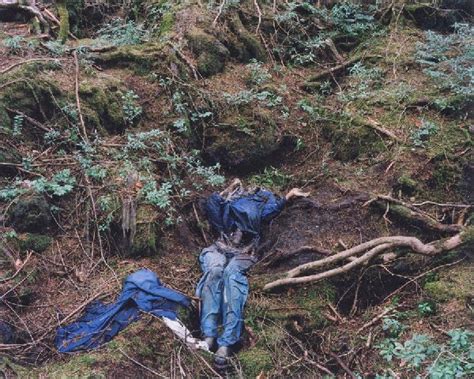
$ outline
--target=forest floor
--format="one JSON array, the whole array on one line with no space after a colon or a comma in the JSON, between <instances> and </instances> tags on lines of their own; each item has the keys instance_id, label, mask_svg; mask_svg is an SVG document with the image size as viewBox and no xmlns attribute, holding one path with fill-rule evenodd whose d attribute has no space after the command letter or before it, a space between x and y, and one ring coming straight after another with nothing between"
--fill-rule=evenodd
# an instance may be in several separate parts
<instances>
[{"instance_id":1,"label":"forest floor","mask_svg":"<svg viewBox=\"0 0 474 379\"><path fill-rule=\"evenodd\" d=\"M294 186L310 192L310 198L293 202L265 228L263 257L249 273L251 290L245 313L245 336L232 359L230 377L413 377L417 375L449 378L451 372L472 373L473 362L464 345L449 351L454 337L472 339L472 244L439 257L425 257L398 250L394 262L374 261L345 274L324 281L285 288L276 293L263 292L262 287L286 270L322 257L314 248L292 255L300 247L311 246L336 252L383 235L416 236L426 243L447 236L412 223L391 212L389 202L382 210L367 201L384 194L417 206L442 224L471 225L473 200L472 129L472 95L465 95L469 105L460 104L456 90L443 88L428 75L418 56L423 44L434 43L408 18L400 17L390 24L373 29L355 48L340 51L345 61L357 55L377 59L364 59L307 90L308 78L338 64L326 58L310 65L278 64L273 56L261 64L229 58L221 72L194 80L191 71L199 62L190 49L178 54L161 42L122 47L75 58L70 52L79 46L95 46L90 39L69 42L61 53L35 40L26 25L16 22L0 23L0 120L2 124L2 186L9 194L2 195L2 242L10 252L0 260L2 279L15 275L13 283L1 280L1 319L15 328L15 341L2 341L0 366L5 377L216 377L222 374L213 369L212 355L189 349L155 318L147 314L101 348L90 352L59 354L53 345L56 327L73 321L92 300L114 301L124 278L141 267L155 271L164 284L193 297L193 309L181 315L189 328L199 337L198 303L193 295L201 273L197 258L201 249L214 238L199 205L201 200L226 184L216 179L217 171L228 182L238 176L244 183L263 186L282 194ZM54 211L48 227L19 230L12 225L10 212L37 186L42 177L48 180L41 191ZM121 213L120 202L130 196L143 206L136 231L146 236L137 248L145 254L127 256L116 230ZM194 149L202 150L202 168L221 163L204 181L188 158ZM149 185L167 181L176 184L171 193L142 192ZM76 107L76 76L87 130L84 136ZM144 175L128 188L124 173L132 167ZM190 114L186 131L174 129L185 113ZM175 29L195 16L190 11L176 20ZM46 235L46 246L37 247L31 239ZM68 169L65 180L54 179L54 175ZM455 54L463 48L456 39ZM18 48L10 41L19 35ZM71 175L73 190L66 188ZM11 259L21 262L12 268ZM15 87L22 80L30 84Z\"/></svg>"}]
</instances>

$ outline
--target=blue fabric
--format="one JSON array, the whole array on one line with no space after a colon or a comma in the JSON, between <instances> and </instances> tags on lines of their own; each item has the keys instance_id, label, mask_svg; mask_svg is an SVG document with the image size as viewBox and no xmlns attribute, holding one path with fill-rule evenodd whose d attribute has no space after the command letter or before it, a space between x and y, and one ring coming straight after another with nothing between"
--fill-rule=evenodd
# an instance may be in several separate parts
<instances>
[{"instance_id":1,"label":"blue fabric","mask_svg":"<svg viewBox=\"0 0 474 379\"><path fill-rule=\"evenodd\" d=\"M172 319L176 319L176 312L179 306L188 307L191 301L186 296L171 289L163 287L159 279L155 273L146 269L142 269L126 277L122 291L116 302L111 304L104 304L98 300L87 307L83 316L74 323L58 329L55 341L56 346L59 352L69 352L93 349L109 341L122 330L140 317L140 311L151 313L159 317L163 316Z\"/></svg>"},{"instance_id":2,"label":"blue fabric","mask_svg":"<svg viewBox=\"0 0 474 379\"><path fill-rule=\"evenodd\" d=\"M243 313L249 290L248 280L245 274L255 262L249 255L241 254L234 255L221 253L214 244L202 251L199 259L203 273L204 273L198 284L196 293L201 299L201 330L204 337L218 337L217 342L219 346L232 346L240 340L243 327ZM218 336L218 325L222 323L222 334Z\"/></svg>"},{"instance_id":3,"label":"blue fabric","mask_svg":"<svg viewBox=\"0 0 474 379\"><path fill-rule=\"evenodd\" d=\"M267 221L279 214L282 210L287 200L277 196L271 192L266 190L259 190L254 194L247 195L227 201L217 193L213 193L207 200L206 205L206 211L208 219L215 230L227 234L232 232L237 229L255 236L260 236L262 222Z\"/></svg>"}]
</instances>

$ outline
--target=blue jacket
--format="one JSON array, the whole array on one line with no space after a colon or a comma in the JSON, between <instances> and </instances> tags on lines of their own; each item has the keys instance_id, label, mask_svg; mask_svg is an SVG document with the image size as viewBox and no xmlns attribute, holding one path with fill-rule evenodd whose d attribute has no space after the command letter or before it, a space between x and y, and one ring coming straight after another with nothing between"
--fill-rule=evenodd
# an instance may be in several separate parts
<instances>
[{"instance_id":1,"label":"blue jacket","mask_svg":"<svg viewBox=\"0 0 474 379\"><path fill-rule=\"evenodd\" d=\"M255 236L256 237L260 235L262 222L268 221L279 214L283 209L287 199L279 197L267 190L260 189L254 194L246 195L227 201L217 193L213 193L207 200L206 205L207 216L214 229L227 234L237 229Z\"/></svg>"},{"instance_id":2,"label":"blue jacket","mask_svg":"<svg viewBox=\"0 0 474 379\"><path fill-rule=\"evenodd\" d=\"M109 341L122 330L140 317L140 311L148 312L157 316L162 316L172 319L176 319L176 313L179 306L188 307L191 302L185 295L163 286L155 273L146 269L142 269L126 277L122 291L116 302L111 304L103 304L100 300L90 304L85 310L84 314L74 323L58 329L55 341L56 346L59 352L69 352L93 349Z\"/></svg>"}]
</instances>

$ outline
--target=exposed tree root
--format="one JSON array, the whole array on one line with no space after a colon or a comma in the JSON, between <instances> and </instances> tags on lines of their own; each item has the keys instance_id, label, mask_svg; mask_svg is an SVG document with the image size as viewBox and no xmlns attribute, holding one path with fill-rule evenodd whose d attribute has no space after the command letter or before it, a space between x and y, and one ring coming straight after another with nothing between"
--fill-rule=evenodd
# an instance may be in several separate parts
<instances>
[{"instance_id":1,"label":"exposed tree root","mask_svg":"<svg viewBox=\"0 0 474 379\"><path fill-rule=\"evenodd\" d=\"M313 282L332 277L349 271L361 265L389 249L397 247L403 247L411 249L414 253L429 256L434 256L449 251L466 243L473 243L474 235L474 227L469 227L452 237L445 239L439 240L426 244L414 237L402 236L380 237L335 254L323 259L301 265L287 272L284 278L276 280L265 285L264 290L269 291L279 287L290 285ZM304 274L317 268L326 266L343 260L361 253L363 254L350 262L339 267L324 271L320 273L300 277L299 275Z\"/></svg>"},{"instance_id":2,"label":"exposed tree root","mask_svg":"<svg viewBox=\"0 0 474 379\"><path fill-rule=\"evenodd\" d=\"M408 222L413 225L415 225L424 229L445 234L451 234L460 232L463 228L462 225L454 224L443 224L429 215L411 205L399 200L393 198L389 196L378 195L371 203L382 209L387 210L387 214L391 214L398 218ZM387 208L387 201L389 205Z\"/></svg>"}]
</instances>

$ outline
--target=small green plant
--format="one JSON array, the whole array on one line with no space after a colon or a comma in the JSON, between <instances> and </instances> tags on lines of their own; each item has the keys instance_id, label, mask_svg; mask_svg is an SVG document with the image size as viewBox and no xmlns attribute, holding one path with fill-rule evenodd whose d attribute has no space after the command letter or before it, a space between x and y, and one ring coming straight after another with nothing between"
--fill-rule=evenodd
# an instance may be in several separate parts
<instances>
[{"instance_id":1,"label":"small green plant","mask_svg":"<svg viewBox=\"0 0 474 379\"><path fill-rule=\"evenodd\" d=\"M472 40L474 37L474 27L472 24L460 23L454 24L455 33L444 35L431 31L427 31L425 35L426 41L417 45L416 60L424 67L424 73L430 77L441 89L450 89L454 94L465 96L465 100L474 96L474 71L472 67L472 59L473 55L472 44Z\"/></svg>"},{"instance_id":2,"label":"small green plant","mask_svg":"<svg viewBox=\"0 0 474 379\"><path fill-rule=\"evenodd\" d=\"M131 126L136 123L141 116L143 111L142 107L139 105L137 101L139 98L137 94L136 95L134 91L130 90L123 94L122 97L123 104L122 106L124 115L124 119L127 124Z\"/></svg>"},{"instance_id":3,"label":"small green plant","mask_svg":"<svg viewBox=\"0 0 474 379\"><path fill-rule=\"evenodd\" d=\"M41 178L31 182L32 187L38 192L41 193L45 192L51 195L60 197L69 194L73 190L76 183L76 180L69 169L65 169L60 171L54 175L50 181L45 178Z\"/></svg>"},{"instance_id":4,"label":"small green plant","mask_svg":"<svg viewBox=\"0 0 474 379\"><path fill-rule=\"evenodd\" d=\"M145 42L148 40L149 32L140 25L131 20L127 22L120 18L116 18L97 31L97 34L99 39L109 44L117 46L129 45L133 45Z\"/></svg>"},{"instance_id":5,"label":"small green plant","mask_svg":"<svg viewBox=\"0 0 474 379\"><path fill-rule=\"evenodd\" d=\"M433 301L429 300L427 301L423 301L419 303L417 309L418 309L418 313L422 316L430 316L436 314L436 305Z\"/></svg>"},{"instance_id":6,"label":"small green plant","mask_svg":"<svg viewBox=\"0 0 474 379\"><path fill-rule=\"evenodd\" d=\"M423 334L415 334L403 343L398 342L396 338L386 338L377 346L380 354L385 360L390 362L394 359L399 359L404 362L404 366L408 369L416 373L426 372L433 379L442 379L466 377L470 375L474 374L474 350L472 346L472 339L474 335L471 331L460 329L453 329L447 333L452 339L447 343L435 343L431 337Z\"/></svg>"},{"instance_id":7,"label":"small green plant","mask_svg":"<svg viewBox=\"0 0 474 379\"><path fill-rule=\"evenodd\" d=\"M394 318L389 318L387 317L383 319L383 325L382 327L384 331L387 336L392 338L399 337L401 334L406 328L401 322Z\"/></svg>"},{"instance_id":8,"label":"small green plant","mask_svg":"<svg viewBox=\"0 0 474 379\"><path fill-rule=\"evenodd\" d=\"M422 124L420 128L415 131L411 134L411 139L414 146L419 147L426 147L426 143L432 135L436 134L439 128L432 122L426 120L422 120Z\"/></svg>"},{"instance_id":9,"label":"small green plant","mask_svg":"<svg viewBox=\"0 0 474 379\"><path fill-rule=\"evenodd\" d=\"M24 119L24 117L25 116L17 114L19 115L15 115L13 119L12 132L12 136L17 137L21 136Z\"/></svg>"},{"instance_id":10,"label":"small green plant","mask_svg":"<svg viewBox=\"0 0 474 379\"><path fill-rule=\"evenodd\" d=\"M18 36L13 36L5 38L3 41L3 45L8 49L8 53L12 55L18 55L22 52L23 48L23 44L25 43L25 39L21 36L17 35Z\"/></svg>"},{"instance_id":11,"label":"small green plant","mask_svg":"<svg viewBox=\"0 0 474 379\"><path fill-rule=\"evenodd\" d=\"M274 167L266 167L263 173L255 175L250 178L250 182L255 185L264 187L269 188L276 188L281 189L287 186L291 179L291 175L286 174L282 172L278 169Z\"/></svg>"},{"instance_id":12,"label":"small green plant","mask_svg":"<svg viewBox=\"0 0 474 379\"><path fill-rule=\"evenodd\" d=\"M248 83L252 86L259 86L265 83L271 79L271 75L269 71L264 67L262 63L254 59L246 66L249 68L250 72L248 79Z\"/></svg>"}]
</instances>

